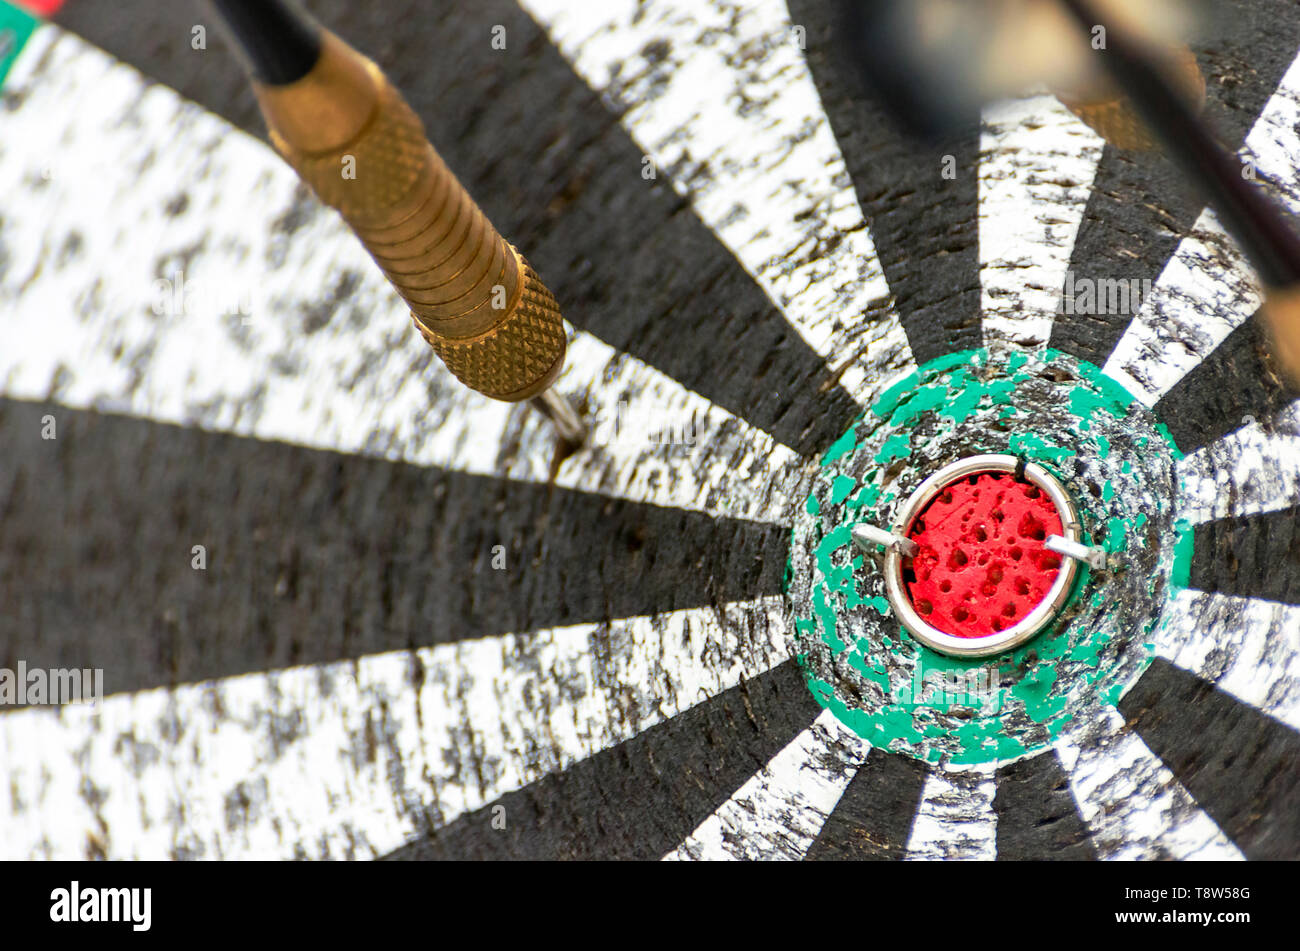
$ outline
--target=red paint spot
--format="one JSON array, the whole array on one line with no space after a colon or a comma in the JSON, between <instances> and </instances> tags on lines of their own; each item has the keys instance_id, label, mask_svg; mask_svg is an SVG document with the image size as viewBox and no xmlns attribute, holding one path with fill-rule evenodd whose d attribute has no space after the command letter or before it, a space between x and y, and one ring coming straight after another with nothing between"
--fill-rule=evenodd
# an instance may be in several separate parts
<instances>
[{"instance_id":1,"label":"red paint spot","mask_svg":"<svg viewBox=\"0 0 1300 951\"><path fill-rule=\"evenodd\" d=\"M16 6L42 17L51 17L62 5L64 0L11 0Z\"/></svg>"},{"instance_id":2,"label":"red paint spot","mask_svg":"<svg viewBox=\"0 0 1300 951\"><path fill-rule=\"evenodd\" d=\"M1062 566L1059 557L1045 548L1044 541L1050 535L1063 533L1063 526L1053 503L1040 488L1004 473L983 473L962 478L944 487L915 520L908 535L920 545L911 567L914 577L905 584L914 607L929 624L947 634L963 637L981 637L996 633L1022 620L1047 596Z\"/></svg>"}]
</instances>

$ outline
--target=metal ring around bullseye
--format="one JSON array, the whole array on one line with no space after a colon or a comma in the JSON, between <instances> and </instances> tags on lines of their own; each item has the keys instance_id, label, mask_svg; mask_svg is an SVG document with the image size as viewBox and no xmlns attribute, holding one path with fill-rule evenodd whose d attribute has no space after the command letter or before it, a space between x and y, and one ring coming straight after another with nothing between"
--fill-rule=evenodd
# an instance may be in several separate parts
<instances>
[{"instance_id":1,"label":"metal ring around bullseye","mask_svg":"<svg viewBox=\"0 0 1300 951\"><path fill-rule=\"evenodd\" d=\"M1045 628L1066 603L1077 575L1079 562L1063 556L1056 580L1042 601L1019 622L1001 631L982 637L958 637L939 630L924 620L914 607L904 587L904 555L892 548L886 551L884 570L887 597L904 627L919 641L934 650L947 655L974 658L996 655L1025 643ZM988 473L1020 474L1047 494L1060 516L1064 537L1072 542L1082 543L1082 528L1076 508L1061 482L1039 464L1024 462L1014 455L986 454L964 458L939 470L922 482L900 509L893 527L894 534L906 538L915 519L944 487L966 476Z\"/></svg>"}]
</instances>

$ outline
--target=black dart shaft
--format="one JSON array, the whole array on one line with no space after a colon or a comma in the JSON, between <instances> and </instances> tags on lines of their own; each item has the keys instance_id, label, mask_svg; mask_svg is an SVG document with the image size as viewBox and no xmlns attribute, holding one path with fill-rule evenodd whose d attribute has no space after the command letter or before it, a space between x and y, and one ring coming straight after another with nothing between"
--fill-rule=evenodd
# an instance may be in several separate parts
<instances>
[{"instance_id":1,"label":"black dart shaft","mask_svg":"<svg viewBox=\"0 0 1300 951\"><path fill-rule=\"evenodd\" d=\"M253 76L259 81L271 85L285 85L296 81L307 75L318 61L321 49L321 34L319 28L300 12L281 0L210 0L237 41L236 46Z\"/></svg>"},{"instance_id":2,"label":"black dart shaft","mask_svg":"<svg viewBox=\"0 0 1300 951\"><path fill-rule=\"evenodd\" d=\"M1061 0L1088 33L1097 25L1106 26L1106 50L1099 52L1106 67L1168 154L1207 196L1227 231L1235 238L1265 284L1275 289L1300 284L1300 241L1286 213L1261 188L1244 177L1242 162L1222 146L1213 133L1172 85L1164 72L1133 40L1101 17L1090 0Z\"/></svg>"}]
</instances>

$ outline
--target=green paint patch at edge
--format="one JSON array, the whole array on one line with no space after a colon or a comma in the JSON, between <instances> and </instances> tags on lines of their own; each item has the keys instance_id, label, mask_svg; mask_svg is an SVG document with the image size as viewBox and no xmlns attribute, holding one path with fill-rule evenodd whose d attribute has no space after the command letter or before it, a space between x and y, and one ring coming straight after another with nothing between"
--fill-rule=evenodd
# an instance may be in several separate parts
<instances>
[{"instance_id":1,"label":"green paint patch at edge","mask_svg":"<svg viewBox=\"0 0 1300 951\"><path fill-rule=\"evenodd\" d=\"M1058 462L1073 457L1077 451L1071 447L1053 446L1032 432L1014 433L1009 441L1009 448L1017 455L1043 462Z\"/></svg>"},{"instance_id":2,"label":"green paint patch at edge","mask_svg":"<svg viewBox=\"0 0 1300 951\"><path fill-rule=\"evenodd\" d=\"M832 484L831 505L840 505L858 486L857 481L850 476L841 474L836 477ZM811 512L808 514L817 514Z\"/></svg>"},{"instance_id":3,"label":"green paint patch at edge","mask_svg":"<svg viewBox=\"0 0 1300 951\"><path fill-rule=\"evenodd\" d=\"M6 50L0 58L0 85L1 87L13 64L34 31L41 21L33 15L6 2L0 0L0 49Z\"/></svg>"},{"instance_id":4,"label":"green paint patch at edge","mask_svg":"<svg viewBox=\"0 0 1300 951\"><path fill-rule=\"evenodd\" d=\"M1099 663L1109 634L1092 635L1070 648L1066 625L1058 625L1004 655L985 658L957 658L932 651L900 630L906 648L916 651L921 669L947 674L982 667L1029 670L1029 674L1010 687L999 689L996 709L1000 711L1009 697L1016 697L1029 719L1045 728L1046 739L1032 744L1005 733L1003 718L997 714L976 719L950 732L962 749L948 754L953 765L973 765L995 761L1004 762L1040 752L1052 745L1074 716L1065 712L1067 697L1051 695L1057 676L1055 660L1068 654L1074 659ZM932 746L921 756L909 749L938 734L917 719L909 704L891 704L873 712L850 706L835 693L833 686L821 680L801 661L808 686L821 707L830 710L851 730L874 745L935 763L943 755ZM837 654L848 647L838 633L838 611L819 591L814 594L815 611L822 639ZM866 679L889 691L890 684L882 669L867 665L866 659L856 653L849 658L850 665ZM1062 609L1066 611L1087 590L1090 570L1081 570ZM1084 678L1106 700L1114 690L1103 683L1105 671L1100 669ZM834 546L827 546L823 537L818 554L824 572L832 570L830 556ZM879 611L879 597L866 601ZM832 599L845 593L831 589Z\"/></svg>"},{"instance_id":5,"label":"green paint patch at edge","mask_svg":"<svg viewBox=\"0 0 1300 951\"><path fill-rule=\"evenodd\" d=\"M898 433L888 437L873 460L879 465L885 465L897 459L905 458L912 455L912 450L910 444L910 436L906 433Z\"/></svg>"},{"instance_id":6,"label":"green paint patch at edge","mask_svg":"<svg viewBox=\"0 0 1300 951\"><path fill-rule=\"evenodd\" d=\"M933 387L923 387L918 389L901 401L889 418L890 426L902 428L913 422L922 413L932 411L942 405L946 398L946 394L941 388Z\"/></svg>"},{"instance_id":7,"label":"green paint patch at edge","mask_svg":"<svg viewBox=\"0 0 1300 951\"><path fill-rule=\"evenodd\" d=\"M1080 374L1084 380L1093 385L1105 396L1124 410L1138 402L1135 398L1124 386L1105 374L1102 368L1083 360L1073 357L1056 348L1047 348L1042 355L1042 361L1050 364L1060 358L1072 359L1078 366Z\"/></svg>"},{"instance_id":8,"label":"green paint patch at edge","mask_svg":"<svg viewBox=\"0 0 1300 951\"><path fill-rule=\"evenodd\" d=\"M1170 592L1171 596L1188 588L1190 583L1190 571L1194 550L1194 528L1188 520L1180 518L1175 523L1176 540L1174 546L1174 557L1170 575Z\"/></svg>"},{"instance_id":9,"label":"green paint patch at edge","mask_svg":"<svg viewBox=\"0 0 1300 951\"><path fill-rule=\"evenodd\" d=\"M829 466L854 450L857 446L856 421L836 442L831 445L821 459L820 464L823 467Z\"/></svg>"},{"instance_id":10,"label":"green paint patch at edge","mask_svg":"<svg viewBox=\"0 0 1300 951\"><path fill-rule=\"evenodd\" d=\"M872 405L870 412L881 419L887 419L893 415L906 395L916 390L923 380L930 380L944 372L965 364L980 362L987 358L987 351L983 349L954 352L938 358L927 363L921 368L909 374L884 392Z\"/></svg>"}]
</instances>

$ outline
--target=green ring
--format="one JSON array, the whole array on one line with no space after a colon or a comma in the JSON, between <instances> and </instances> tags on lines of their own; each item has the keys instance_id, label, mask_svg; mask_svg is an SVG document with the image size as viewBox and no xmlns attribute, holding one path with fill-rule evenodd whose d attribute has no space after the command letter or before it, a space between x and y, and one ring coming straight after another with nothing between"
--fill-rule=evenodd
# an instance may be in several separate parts
<instances>
[{"instance_id":1,"label":"green ring","mask_svg":"<svg viewBox=\"0 0 1300 951\"><path fill-rule=\"evenodd\" d=\"M795 616L796 653L814 697L857 734L876 745L932 762L944 760L960 765L1017 759L1050 746L1089 702L1115 704L1152 660L1148 637L1164 603L1188 582L1191 526L1175 516L1167 489L1150 497L1152 508L1128 518L1103 518L1095 511L1114 502L1115 486L1107 480L1097 500L1072 492L1083 513L1089 541L1114 552L1147 545L1139 537L1149 518L1170 526L1172 543L1158 546L1159 569L1149 582L1152 610L1125 638L1103 626L1085 631L1083 621L1107 611L1107 590L1092 583L1096 573L1084 568L1057 623L1028 643L1000 657L971 660L944 656L917 642L893 620L880 623L881 637L855 636L850 619L857 611L889 618L889 604L863 570L864 557L852 549L851 528L860 521L885 522L880 515L907 494L885 490L882 472L907 468L916 446L909 431L921 421L939 421L964 437L980 433L961 429L971 418L1015 420L1015 394L1041 368L1065 369L1074 380L1054 411L1067 413L1075 444L1067 447L1022 429L1011 433L1006 448L1053 471L1069 487L1072 478L1060 468L1074 455L1108 461L1115 448L1102 430L1124 420L1137 435L1131 454L1157 452L1165 459L1155 468L1171 472L1181 455L1167 430L1125 390L1095 367L1051 350L1037 358L1017 352L999 366L985 349L953 354L927 364L886 390L863 416L826 453L797 525L786 574L787 591L800 601L796 554L805 550L814 565L809 594ZM982 669L991 678L980 708L967 699L912 702L919 669L947 679L959 673L978 686ZM817 650L837 665L835 683L821 675L810 660ZM1143 471L1125 461L1121 469L1135 484ZM912 683L899 685L899 671L911 665ZM858 702L875 686L877 702Z\"/></svg>"}]
</instances>

